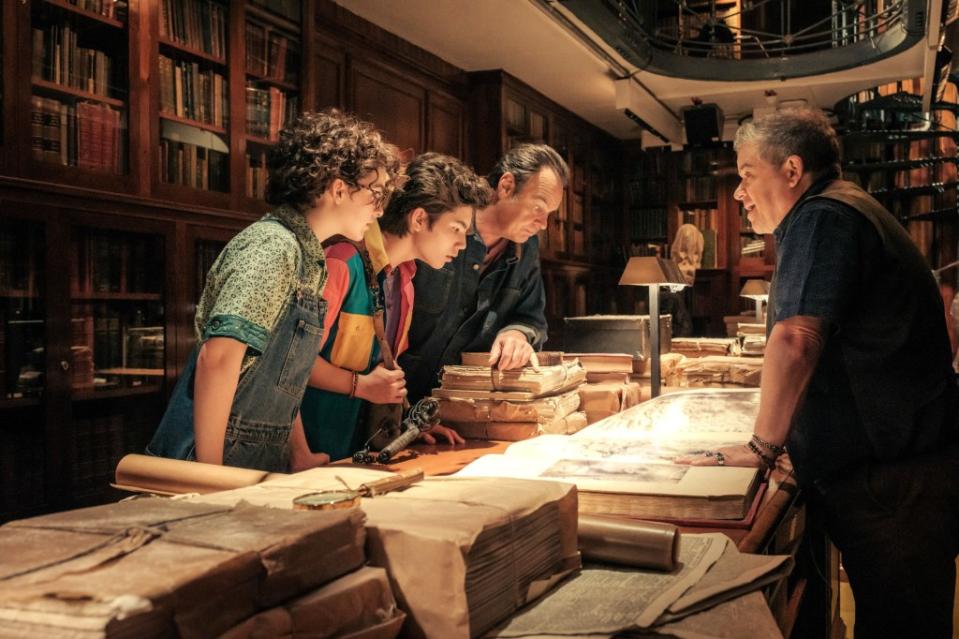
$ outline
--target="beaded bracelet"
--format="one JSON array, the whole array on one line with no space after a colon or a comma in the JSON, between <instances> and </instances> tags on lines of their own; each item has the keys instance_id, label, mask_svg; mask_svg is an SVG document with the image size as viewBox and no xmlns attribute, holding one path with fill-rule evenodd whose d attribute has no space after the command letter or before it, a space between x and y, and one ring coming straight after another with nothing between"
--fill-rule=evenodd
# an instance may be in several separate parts
<instances>
[{"instance_id":1,"label":"beaded bracelet","mask_svg":"<svg viewBox=\"0 0 959 639\"><path fill-rule=\"evenodd\" d=\"M763 454L759 447L751 439L747 444L747 446L760 460L765 469L772 469L775 465L776 458L774 457L770 458Z\"/></svg>"},{"instance_id":2,"label":"beaded bracelet","mask_svg":"<svg viewBox=\"0 0 959 639\"><path fill-rule=\"evenodd\" d=\"M355 398L357 389L358 381L358 373L354 371L352 373L351 390L349 394L349 398Z\"/></svg>"},{"instance_id":3,"label":"beaded bracelet","mask_svg":"<svg viewBox=\"0 0 959 639\"><path fill-rule=\"evenodd\" d=\"M755 443L772 452L777 456L783 454L786 450L785 446L773 444L763 439L754 433L752 439Z\"/></svg>"}]
</instances>

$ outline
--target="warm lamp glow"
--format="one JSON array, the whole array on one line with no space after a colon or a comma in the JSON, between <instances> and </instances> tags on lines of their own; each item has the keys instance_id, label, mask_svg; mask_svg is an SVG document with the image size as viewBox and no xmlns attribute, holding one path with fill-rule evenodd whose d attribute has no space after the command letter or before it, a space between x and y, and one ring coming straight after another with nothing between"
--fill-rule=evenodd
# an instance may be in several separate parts
<instances>
[{"instance_id":1,"label":"warm lamp glow","mask_svg":"<svg viewBox=\"0 0 959 639\"><path fill-rule=\"evenodd\" d=\"M739 293L741 297L749 298L754 300L756 304L756 320L761 323L763 319L762 309L764 302L768 301L770 289L770 283L762 279L748 279Z\"/></svg>"},{"instance_id":2,"label":"warm lamp glow","mask_svg":"<svg viewBox=\"0 0 959 639\"><path fill-rule=\"evenodd\" d=\"M675 261L655 256L631 257L620 279L619 285L647 286L649 293L649 312L651 383L651 397L659 396L661 382L660 359L660 338L659 291L660 287L666 287L676 292L688 285Z\"/></svg>"}]
</instances>

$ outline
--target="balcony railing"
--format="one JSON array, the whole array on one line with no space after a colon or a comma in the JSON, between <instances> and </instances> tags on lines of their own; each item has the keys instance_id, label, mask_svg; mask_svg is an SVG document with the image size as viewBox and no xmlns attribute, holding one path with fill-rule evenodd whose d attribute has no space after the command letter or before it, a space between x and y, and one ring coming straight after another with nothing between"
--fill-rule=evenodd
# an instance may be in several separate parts
<instances>
[{"instance_id":1,"label":"balcony railing","mask_svg":"<svg viewBox=\"0 0 959 639\"><path fill-rule=\"evenodd\" d=\"M818 3L802 0L560 0L563 6L573 13L630 62L649 72L693 79L748 80L781 79L821 74L862 65L905 51L922 39L927 27L927 0L836 0Z\"/></svg>"}]
</instances>

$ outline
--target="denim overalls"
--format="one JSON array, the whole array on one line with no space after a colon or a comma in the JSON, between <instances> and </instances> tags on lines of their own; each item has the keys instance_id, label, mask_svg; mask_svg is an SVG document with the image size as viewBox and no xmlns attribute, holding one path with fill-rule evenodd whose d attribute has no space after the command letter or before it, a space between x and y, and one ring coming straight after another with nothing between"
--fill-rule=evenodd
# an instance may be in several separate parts
<instances>
[{"instance_id":1,"label":"denim overalls","mask_svg":"<svg viewBox=\"0 0 959 639\"><path fill-rule=\"evenodd\" d=\"M326 303L312 287L302 245L300 249L299 284L286 310L272 332L264 352L257 357L240 379L231 408L225 435L223 465L279 472L288 472L290 453L288 441L294 419L301 403L311 370L321 345ZM193 416L194 373L200 345L194 348L175 388L166 412L154 437L146 449L147 454L183 460L195 460L195 438ZM326 277L324 271L320 283L321 291Z\"/></svg>"}]
</instances>

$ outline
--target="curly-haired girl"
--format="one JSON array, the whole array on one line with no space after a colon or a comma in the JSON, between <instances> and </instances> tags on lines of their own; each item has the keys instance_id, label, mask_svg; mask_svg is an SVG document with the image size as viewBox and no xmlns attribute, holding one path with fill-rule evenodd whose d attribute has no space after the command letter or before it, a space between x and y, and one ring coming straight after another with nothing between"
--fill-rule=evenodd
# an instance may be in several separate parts
<instances>
[{"instance_id":1,"label":"curly-haired girl","mask_svg":"<svg viewBox=\"0 0 959 639\"><path fill-rule=\"evenodd\" d=\"M313 363L321 345L326 304L321 298L327 277L326 258L320 243L337 233L357 241L382 211L393 190L400 163L394 150L369 123L334 110L304 114L283 130L270 156L267 201L275 208L268 214L242 231L226 246L211 268L197 311L194 326L198 342L180 378L148 453L160 456L282 472L298 470L327 462L328 456L309 452L298 411Z\"/></svg>"}]
</instances>

